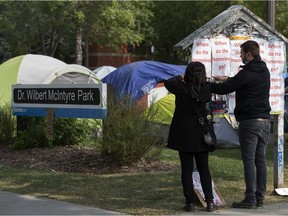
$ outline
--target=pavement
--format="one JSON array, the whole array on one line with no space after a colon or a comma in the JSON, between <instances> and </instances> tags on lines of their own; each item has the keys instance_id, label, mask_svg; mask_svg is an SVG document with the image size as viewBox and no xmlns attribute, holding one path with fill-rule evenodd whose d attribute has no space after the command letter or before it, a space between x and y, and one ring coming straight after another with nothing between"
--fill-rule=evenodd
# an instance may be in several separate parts
<instances>
[{"instance_id":1,"label":"pavement","mask_svg":"<svg viewBox=\"0 0 288 216\"><path fill-rule=\"evenodd\" d=\"M0 215L126 215L121 213L102 209L69 203L64 201L60 201L52 199L42 198L2 191L0 189ZM287 202L268 205L264 205L264 208L250 209L238 209L232 208L215 210L217 211L210 213L203 211L199 211L188 213L181 213L176 215L243 215L257 216L262 215L288 215L288 199Z\"/></svg>"},{"instance_id":2,"label":"pavement","mask_svg":"<svg viewBox=\"0 0 288 216\"><path fill-rule=\"evenodd\" d=\"M0 215L123 215L123 214L116 212L106 210L97 208L91 207L75 204L70 203L53 199L42 198L8 192L0 191Z\"/></svg>"},{"instance_id":3,"label":"pavement","mask_svg":"<svg viewBox=\"0 0 288 216\"><path fill-rule=\"evenodd\" d=\"M226 216L235 215L243 215L256 216L269 215L273 216L280 215L288 215L288 199L287 202L283 203L281 203L266 205L265 204L263 208L251 209L247 209L233 208L223 209L215 210L217 211L211 213L203 211L194 212L190 214L177 214L180 215L197 215L201 216L206 215L228 215Z\"/></svg>"}]
</instances>

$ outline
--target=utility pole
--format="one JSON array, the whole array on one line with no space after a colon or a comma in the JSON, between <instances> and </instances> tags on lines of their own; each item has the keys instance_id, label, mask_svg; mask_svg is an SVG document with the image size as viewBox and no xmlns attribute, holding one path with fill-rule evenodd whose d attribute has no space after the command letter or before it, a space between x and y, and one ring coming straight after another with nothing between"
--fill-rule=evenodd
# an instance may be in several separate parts
<instances>
[{"instance_id":1,"label":"utility pole","mask_svg":"<svg viewBox=\"0 0 288 216\"><path fill-rule=\"evenodd\" d=\"M265 3L267 3L267 23L273 28L275 28L275 0L269 0Z\"/></svg>"}]
</instances>

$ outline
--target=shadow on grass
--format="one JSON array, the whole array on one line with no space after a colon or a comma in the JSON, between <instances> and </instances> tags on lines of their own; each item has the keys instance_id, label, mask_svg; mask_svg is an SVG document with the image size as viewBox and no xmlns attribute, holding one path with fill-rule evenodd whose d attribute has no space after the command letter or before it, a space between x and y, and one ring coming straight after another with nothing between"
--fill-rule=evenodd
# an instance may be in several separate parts
<instances>
[{"instance_id":1,"label":"shadow on grass","mask_svg":"<svg viewBox=\"0 0 288 216\"><path fill-rule=\"evenodd\" d=\"M100 175L50 172L44 172L19 169L14 169L0 166L0 188L3 190L35 196L51 198L59 200L64 200L68 202L120 212L133 215L163 215L185 213L180 209L184 206L184 201L180 179L180 170L176 172L162 172L152 173ZM212 175L218 189L226 202L226 207L230 206L231 202L243 199L244 187L243 168L239 149L218 149L210 155L209 162ZM267 146L267 158L269 170L273 169L273 146ZM171 151L169 157L176 161L178 154ZM269 171L268 186L272 185L271 171ZM205 210L200 207L200 211Z\"/></svg>"},{"instance_id":2,"label":"shadow on grass","mask_svg":"<svg viewBox=\"0 0 288 216\"><path fill-rule=\"evenodd\" d=\"M93 175L54 173L39 172L33 171L8 169L1 167L0 171L7 174L0 177L1 182L0 186L3 190L35 196L51 198L61 200L93 207L116 211L128 214L143 214L147 215L156 214L174 214L181 209L184 203L179 173L168 172L162 173L155 173L137 174L129 175L125 174L103 175L99 176Z\"/></svg>"}]
</instances>

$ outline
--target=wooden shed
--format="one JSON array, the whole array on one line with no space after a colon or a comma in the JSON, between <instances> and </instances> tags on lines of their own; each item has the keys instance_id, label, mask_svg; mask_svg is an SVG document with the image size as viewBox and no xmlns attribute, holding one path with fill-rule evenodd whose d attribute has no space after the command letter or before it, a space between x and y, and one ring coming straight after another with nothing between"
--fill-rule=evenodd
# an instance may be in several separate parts
<instances>
[{"instance_id":1,"label":"wooden shed","mask_svg":"<svg viewBox=\"0 0 288 216\"><path fill-rule=\"evenodd\" d=\"M268 24L244 6L240 5L234 5L221 13L180 41L174 46L174 50L179 51L184 51L190 55L189 61L199 61L205 64L207 76L211 77L220 75L233 76L239 71L239 67L242 63L240 56L240 45L247 40L253 40L257 41L260 47L260 56L265 61L270 72L270 81L271 85L269 98L273 116L271 122L273 125L273 135L272 139L274 144L274 188L284 187L284 117L285 113L284 106L284 79L287 74L286 51L286 47L288 39L278 32ZM235 94L232 93L226 96L229 115L233 115L235 103Z\"/></svg>"},{"instance_id":2,"label":"wooden shed","mask_svg":"<svg viewBox=\"0 0 288 216\"><path fill-rule=\"evenodd\" d=\"M288 43L288 39L278 32L268 24L259 17L253 13L245 7L241 5L233 5L208 22L186 37L173 46L175 50L184 50L192 46L193 42L196 38L209 38L217 36L223 34L228 37L232 37L239 34L239 33L251 37L256 37L263 38L267 40L276 39Z\"/></svg>"}]
</instances>

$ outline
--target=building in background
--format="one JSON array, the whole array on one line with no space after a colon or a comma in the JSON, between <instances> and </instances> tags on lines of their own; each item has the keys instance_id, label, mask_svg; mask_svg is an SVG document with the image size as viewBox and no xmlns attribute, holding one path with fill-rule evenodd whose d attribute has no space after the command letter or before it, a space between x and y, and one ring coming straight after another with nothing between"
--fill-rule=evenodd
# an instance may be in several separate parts
<instances>
[{"instance_id":1,"label":"building in background","mask_svg":"<svg viewBox=\"0 0 288 216\"><path fill-rule=\"evenodd\" d=\"M96 68L103 66L112 66L117 68L126 64L138 61L145 60L150 60L151 58L151 48L143 45L138 46L134 45L129 45L131 44L121 46L118 50L114 50L107 47L96 44L92 44L92 45L88 47L88 62L86 62L87 65L89 69L93 70Z\"/></svg>"}]
</instances>

